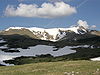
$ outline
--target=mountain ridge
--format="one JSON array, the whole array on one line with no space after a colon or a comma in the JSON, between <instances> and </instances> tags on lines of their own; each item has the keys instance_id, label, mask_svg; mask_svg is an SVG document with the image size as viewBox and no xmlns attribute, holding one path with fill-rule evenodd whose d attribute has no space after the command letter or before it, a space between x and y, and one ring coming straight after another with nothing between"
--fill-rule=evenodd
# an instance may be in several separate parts
<instances>
[{"instance_id":1,"label":"mountain ridge","mask_svg":"<svg viewBox=\"0 0 100 75\"><path fill-rule=\"evenodd\" d=\"M73 26L75 27L65 28L54 28L48 29L33 27L29 28L23 27L11 27L7 29L0 32L1 35L11 35L16 34L23 35L27 35L33 38L38 39L45 40L54 41L58 41L63 38L68 34L71 33L75 33L77 35L81 35L85 34L89 32L90 31L82 26Z\"/></svg>"}]
</instances>

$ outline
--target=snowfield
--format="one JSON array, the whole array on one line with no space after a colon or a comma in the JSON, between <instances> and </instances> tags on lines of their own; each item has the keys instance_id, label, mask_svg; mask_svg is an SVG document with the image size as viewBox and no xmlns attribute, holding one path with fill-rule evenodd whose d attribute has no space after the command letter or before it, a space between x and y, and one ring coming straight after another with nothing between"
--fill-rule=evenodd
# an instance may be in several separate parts
<instances>
[{"instance_id":1,"label":"snowfield","mask_svg":"<svg viewBox=\"0 0 100 75\"><path fill-rule=\"evenodd\" d=\"M3 61L5 60L9 60L17 57L26 56L33 56L40 55L45 54L43 55L48 54L50 54L55 57L59 56L66 55L77 52L75 50L71 50L72 47L68 46L67 46L63 48L58 49L57 51L52 51L58 48L54 48L54 46L40 45L36 45L38 46L30 47L28 49L24 49L18 48L14 50L18 50L21 52L15 53L8 53L1 51L0 52L0 62L2 62L1 65L3 63L5 65ZM7 63L7 65L8 65L8 64Z\"/></svg>"},{"instance_id":2,"label":"snowfield","mask_svg":"<svg viewBox=\"0 0 100 75\"><path fill-rule=\"evenodd\" d=\"M89 47L89 45L85 45L75 46L66 46L62 48L60 48L58 49L53 46L43 45L36 45L38 46L29 47L28 49L16 48L12 48L8 50L18 50L21 52L17 52L9 53L11 52L8 53L0 50L0 64L8 66L13 66L13 64L5 63L2 61L6 60L10 60L17 57L26 56L30 56L43 55L49 54L53 56L54 57L62 56L63 55L67 55L73 53L77 52L76 51L71 49L72 48L85 47L85 48ZM100 61L100 57L96 58L93 58L89 60L96 61ZM4 48L8 48L4 46L5 47L2 46L0 47L4 49Z\"/></svg>"}]
</instances>

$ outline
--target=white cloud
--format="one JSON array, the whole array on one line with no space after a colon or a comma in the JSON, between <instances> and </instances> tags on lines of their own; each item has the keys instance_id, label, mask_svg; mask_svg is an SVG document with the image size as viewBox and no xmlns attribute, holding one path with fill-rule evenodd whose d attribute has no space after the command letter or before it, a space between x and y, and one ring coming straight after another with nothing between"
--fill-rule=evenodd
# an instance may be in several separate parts
<instances>
[{"instance_id":1,"label":"white cloud","mask_svg":"<svg viewBox=\"0 0 100 75\"><path fill-rule=\"evenodd\" d=\"M96 28L96 25L90 25L92 26L88 25L89 24L85 21L81 20L80 19L77 23L78 26L82 26L87 29L92 29Z\"/></svg>"},{"instance_id":2,"label":"white cloud","mask_svg":"<svg viewBox=\"0 0 100 75\"><path fill-rule=\"evenodd\" d=\"M35 4L31 4L27 5L28 4L21 4L23 3L19 4L19 5L16 9L14 6L8 5L6 8L5 12L5 16L14 16L29 17L33 17L48 18L54 18L62 16L68 16L73 14L77 12L75 8L75 7L70 6L70 5L63 2L55 2L54 4L50 3L43 3L39 8L39 6Z\"/></svg>"},{"instance_id":3,"label":"white cloud","mask_svg":"<svg viewBox=\"0 0 100 75\"><path fill-rule=\"evenodd\" d=\"M80 19L77 23L78 26L82 26L87 29L89 28L89 26L86 21L81 20Z\"/></svg>"},{"instance_id":4,"label":"white cloud","mask_svg":"<svg viewBox=\"0 0 100 75\"><path fill-rule=\"evenodd\" d=\"M92 25L91 28L94 28L92 29L96 28L96 25Z\"/></svg>"}]
</instances>

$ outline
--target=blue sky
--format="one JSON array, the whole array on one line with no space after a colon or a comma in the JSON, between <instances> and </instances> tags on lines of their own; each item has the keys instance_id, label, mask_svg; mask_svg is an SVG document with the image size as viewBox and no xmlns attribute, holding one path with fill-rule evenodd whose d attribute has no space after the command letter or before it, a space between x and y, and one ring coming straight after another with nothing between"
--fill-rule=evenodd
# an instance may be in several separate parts
<instances>
[{"instance_id":1,"label":"blue sky","mask_svg":"<svg viewBox=\"0 0 100 75\"><path fill-rule=\"evenodd\" d=\"M58 17L51 18L35 17L29 17L19 16L15 16L9 15L11 16L7 16L3 15L5 14L5 11L8 5L12 5L16 8L17 8L19 4L27 4L25 5L35 4L39 6L41 6L44 2L52 4L60 0L49 1L51 0L0 0L0 30L2 30L12 26L30 27L37 27L48 28L63 27L71 27L69 26L74 25L76 24L78 20L82 20L87 21L88 24L90 25L94 25L98 26L95 28L98 30L100 30L100 0L63 0L63 2L70 5L71 6L76 8L77 13L72 14L70 15L66 15Z\"/></svg>"}]
</instances>

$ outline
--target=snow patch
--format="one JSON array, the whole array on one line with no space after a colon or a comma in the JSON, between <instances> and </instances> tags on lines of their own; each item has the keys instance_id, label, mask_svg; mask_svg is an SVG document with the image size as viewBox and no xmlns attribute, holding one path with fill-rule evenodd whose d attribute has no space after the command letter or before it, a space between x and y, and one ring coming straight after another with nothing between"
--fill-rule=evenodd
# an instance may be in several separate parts
<instances>
[{"instance_id":1,"label":"snow patch","mask_svg":"<svg viewBox=\"0 0 100 75\"><path fill-rule=\"evenodd\" d=\"M17 48L17 50L21 51L17 53L7 53L0 50L0 62L1 62L5 63L2 61L7 60L9 60L17 57L26 56L33 56L45 54L43 55L47 54L50 54L55 57L59 56L66 55L77 52L75 50L71 50L72 47L68 46L67 46L63 48L58 49L57 51L52 51L58 48L54 48L54 46L40 45L36 45L38 46L30 47L27 49Z\"/></svg>"},{"instance_id":2,"label":"snow patch","mask_svg":"<svg viewBox=\"0 0 100 75\"><path fill-rule=\"evenodd\" d=\"M6 46L0 46L0 49L8 49L8 47Z\"/></svg>"},{"instance_id":3,"label":"snow patch","mask_svg":"<svg viewBox=\"0 0 100 75\"><path fill-rule=\"evenodd\" d=\"M8 28L4 31L9 31L11 29L22 29L26 27L10 27Z\"/></svg>"},{"instance_id":4,"label":"snow patch","mask_svg":"<svg viewBox=\"0 0 100 75\"><path fill-rule=\"evenodd\" d=\"M0 43L5 43L7 41L1 40L0 39Z\"/></svg>"},{"instance_id":5,"label":"snow patch","mask_svg":"<svg viewBox=\"0 0 100 75\"><path fill-rule=\"evenodd\" d=\"M96 57L98 58L92 58L89 60L96 61L100 61L100 57Z\"/></svg>"}]
</instances>

